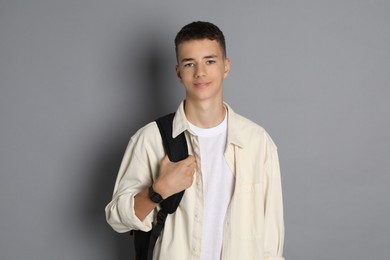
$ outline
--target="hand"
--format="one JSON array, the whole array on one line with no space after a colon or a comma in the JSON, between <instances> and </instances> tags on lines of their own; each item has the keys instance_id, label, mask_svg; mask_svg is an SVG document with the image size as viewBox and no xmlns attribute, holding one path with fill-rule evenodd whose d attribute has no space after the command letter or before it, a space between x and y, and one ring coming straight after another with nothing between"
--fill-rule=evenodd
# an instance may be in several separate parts
<instances>
[{"instance_id":1,"label":"hand","mask_svg":"<svg viewBox=\"0 0 390 260\"><path fill-rule=\"evenodd\" d=\"M171 162L167 155L161 160L160 165L159 176L156 181L153 185L153 189L161 195L165 199L172 195L188 188L192 185L194 176L196 169L197 164L194 155L190 155L185 159L178 162Z\"/></svg>"}]
</instances>

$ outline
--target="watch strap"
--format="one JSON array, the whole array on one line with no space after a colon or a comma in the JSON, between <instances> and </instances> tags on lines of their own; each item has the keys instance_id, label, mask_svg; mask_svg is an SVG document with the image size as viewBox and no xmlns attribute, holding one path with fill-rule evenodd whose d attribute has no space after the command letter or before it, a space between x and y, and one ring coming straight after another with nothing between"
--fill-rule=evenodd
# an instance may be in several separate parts
<instances>
[{"instance_id":1,"label":"watch strap","mask_svg":"<svg viewBox=\"0 0 390 260\"><path fill-rule=\"evenodd\" d=\"M162 196L158 193L154 191L153 186L152 184L149 188L149 198L155 203L161 203L163 200Z\"/></svg>"}]
</instances>

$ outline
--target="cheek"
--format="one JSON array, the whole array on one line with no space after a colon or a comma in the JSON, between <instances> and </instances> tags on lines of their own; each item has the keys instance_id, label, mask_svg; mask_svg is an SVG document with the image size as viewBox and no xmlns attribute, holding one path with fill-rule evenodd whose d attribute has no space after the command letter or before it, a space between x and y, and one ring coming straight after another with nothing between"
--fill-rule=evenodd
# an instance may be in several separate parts
<instances>
[{"instance_id":1,"label":"cheek","mask_svg":"<svg viewBox=\"0 0 390 260\"><path fill-rule=\"evenodd\" d=\"M181 78L183 82L192 80L193 78L193 74L192 70L188 69L189 70L182 70L181 73Z\"/></svg>"},{"instance_id":2,"label":"cheek","mask_svg":"<svg viewBox=\"0 0 390 260\"><path fill-rule=\"evenodd\" d=\"M216 78L221 78L221 79L225 78L226 75L225 70L224 68L218 68L217 70L213 71L213 76Z\"/></svg>"},{"instance_id":3,"label":"cheek","mask_svg":"<svg viewBox=\"0 0 390 260\"><path fill-rule=\"evenodd\" d=\"M180 75L181 77L179 78L181 83L184 85L187 85L191 83L192 81L192 76L188 73L181 73Z\"/></svg>"}]
</instances>

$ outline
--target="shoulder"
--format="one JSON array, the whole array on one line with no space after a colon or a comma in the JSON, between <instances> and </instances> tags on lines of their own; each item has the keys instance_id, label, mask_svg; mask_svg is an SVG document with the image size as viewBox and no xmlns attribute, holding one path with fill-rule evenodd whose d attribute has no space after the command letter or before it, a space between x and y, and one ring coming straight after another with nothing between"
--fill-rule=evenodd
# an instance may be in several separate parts
<instances>
[{"instance_id":1,"label":"shoulder","mask_svg":"<svg viewBox=\"0 0 390 260\"><path fill-rule=\"evenodd\" d=\"M231 124L232 131L236 132L240 140L245 144L257 144L261 143L273 149L277 149L275 144L271 137L266 130L262 126L251 120L237 113L232 112L231 119L232 123Z\"/></svg>"},{"instance_id":2,"label":"shoulder","mask_svg":"<svg viewBox=\"0 0 390 260\"><path fill-rule=\"evenodd\" d=\"M152 146L159 142L161 142L161 138L157 125L155 121L152 121L139 129L130 139L130 143L134 145L148 147Z\"/></svg>"},{"instance_id":3,"label":"shoulder","mask_svg":"<svg viewBox=\"0 0 390 260\"><path fill-rule=\"evenodd\" d=\"M147 137L155 135L158 130L158 129L157 125L155 121L153 121L138 129L137 131L132 137L132 138L136 138Z\"/></svg>"},{"instance_id":4,"label":"shoulder","mask_svg":"<svg viewBox=\"0 0 390 260\"><path fill-rule=\"evenodd\" d=\"M250 131L265 132L265 129L261 126L260 125L244 116L237 113L234 113L233 118L235 122L236 123L244 129L248 131L248 130Z\"/></svg>"},{"instance_id":5,"label":"shoulder","mask_svg":"<svg viewBox=\"0 0 390 260\"><path fill-rule=\"evenodd\" d=\"M157 125L155 121L153 121L144 126L137 131L130 139L127 146L125 154L128 158L128 161L131 161L133 157L140 162L150 166L149 164L157 162L161 160L165 153L164 150L161 136Z\"/></svg>"}]
</instances>

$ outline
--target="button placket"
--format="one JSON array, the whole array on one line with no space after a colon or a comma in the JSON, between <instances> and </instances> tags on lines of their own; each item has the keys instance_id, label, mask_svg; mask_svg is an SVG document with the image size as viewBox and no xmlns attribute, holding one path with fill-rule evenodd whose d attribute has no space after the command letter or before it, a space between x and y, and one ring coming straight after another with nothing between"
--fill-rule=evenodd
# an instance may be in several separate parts
<instances>
[{"instance_id":1,"label":"button placket","mask_svg":"<svg viewBox=\"0 0 390 260\"><path fill-rule=\"evenodd\" d=\"M203 189L201 169L201 164L200 151L199 144L197 136L191 134L190 137L191 137L192 151L196 159L197 163L197 169L195 179L196 198L195 203L195 211L193 232L192 251L193 256L200 257L201 240L202 232L202 220L201 216L203 215Z\"/></svg>"}]
</instances>

